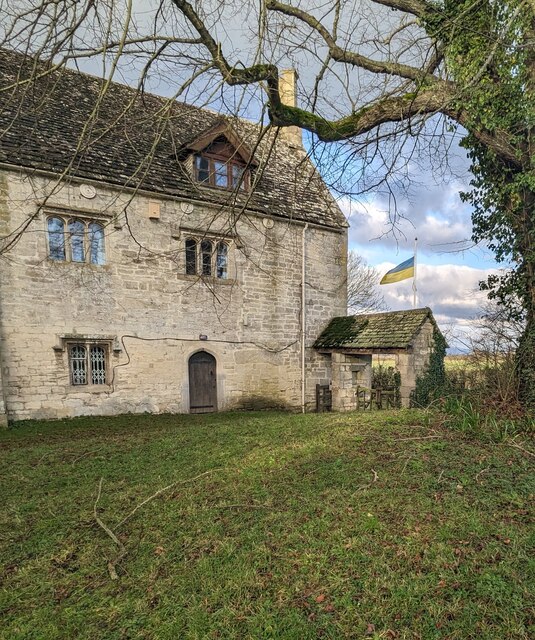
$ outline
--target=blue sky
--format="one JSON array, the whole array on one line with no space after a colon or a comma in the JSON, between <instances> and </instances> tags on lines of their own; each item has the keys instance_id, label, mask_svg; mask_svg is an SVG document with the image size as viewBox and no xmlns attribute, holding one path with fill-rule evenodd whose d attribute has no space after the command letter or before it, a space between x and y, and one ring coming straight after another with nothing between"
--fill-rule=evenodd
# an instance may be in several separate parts
<instances>
[{"instance_id":1,"label":"blue sky","mask_svg":"<svg viewBox=\"0 0 535 640\"><path fill-rule=\"evenodd\" d=\"M398 212L404 217L397 224L397 229L393 232L389 219L389 201L378 193L351 200L342 198L339 202L350 222L349 247L360 254L382 274L414 254L414 238L418 236L418 260L417 273L418 305L431 307L439 324L451 335L450 342L455 349L466 350L462 343L474 330L474 320L480 313L487 296L479 290L478 283L498 268L491 253L483 247L476 247L470 242L471 230L471 208L460 200L459 192L466 188L469 177L440 182L419 172L409 198L398 198ZM412 280L380 286L388 306L394 310L412 307ZM463 340L455 340L455 334Z\"/></svg>"}]
</instances>

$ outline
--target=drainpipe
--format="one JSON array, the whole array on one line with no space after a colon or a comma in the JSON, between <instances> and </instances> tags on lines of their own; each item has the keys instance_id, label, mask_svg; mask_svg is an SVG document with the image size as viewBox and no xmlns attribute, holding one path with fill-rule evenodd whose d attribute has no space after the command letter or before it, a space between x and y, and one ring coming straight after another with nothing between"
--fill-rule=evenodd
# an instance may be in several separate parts
<instances>
[{"instance_id":1,"label":"drainpipe","mask_svg":"<svg viewBox=\"0 0 535 640\"><path fill-rule=\"evenodd\" d=\"M308 223L305 223L302 233L302 270L301 293L301 405L302 413L305 413L305 393L306 389L305 370L305 351L306 329L306 299L305 290L306 268L306 232L308 228Z\"/></svg>"}]
</instances>

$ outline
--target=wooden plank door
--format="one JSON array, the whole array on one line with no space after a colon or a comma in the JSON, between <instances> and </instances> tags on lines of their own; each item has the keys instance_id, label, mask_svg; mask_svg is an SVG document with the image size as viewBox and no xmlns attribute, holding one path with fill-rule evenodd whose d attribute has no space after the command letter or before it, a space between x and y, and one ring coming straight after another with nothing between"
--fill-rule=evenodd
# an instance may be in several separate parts
<instances>
[{"instance_id":1,"label":"wooden plank door","mask_svg":"<svg viewBox=\"0 0 535 640\"><path fill-rule=\"evenodd\" d=\"M216 359L210 354L204 351L193 354L189 360L189 382L190 404L190 413L200 413L213 412L217 411L217 382Z\"/></svg>"}]
</instances>

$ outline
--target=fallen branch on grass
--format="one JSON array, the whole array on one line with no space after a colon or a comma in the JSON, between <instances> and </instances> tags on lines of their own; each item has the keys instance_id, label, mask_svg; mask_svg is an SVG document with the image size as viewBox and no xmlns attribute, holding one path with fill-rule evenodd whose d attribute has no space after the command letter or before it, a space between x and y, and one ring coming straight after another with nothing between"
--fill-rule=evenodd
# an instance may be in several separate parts
<instances>
[{"instance_id":1,"label":"fallen branch on grass","mask_svg":"<svg viewBox=\"0 0 535 640\"><path fill-rule=\"evenodd\" d=\"M223 469L217 468L202 473L192 478L176 481L160 489L144 500L140 503L116 525L115 529L117 529L127 522L138 510L160 495L179 485L192 482L202 477Z\"/></svg>"},{"instance_id":2,"label":"fallen branch on grass","mask_svg":"<svg viewBox=\"0 0 535 640\"><path fill-rule=\"evenodd\" d=\"M71 465L72 463L73 465L84 458L89 456L100 452L105 447L100 447L96 449L88 451L78 456L71 461Z\"/></svg>"},{"instance_id":3,"label":"fallen branch on grass","mask_svg":"<svg viewBox=\"0 0 535 640\"><path fill-rule=\"evenodd\" d=\"M409 462L412 458L412 456L409 456L405 461L404 465L401 471L401 474L399 475L403 475L407 466Z\"/></svg>"},{"instance_id":4,"label":"fallen branch on grass","mask_svg":"<svg viewBox=\"0 0 535 640\"><path fill-rule=\"evenodd\" d=\"M416 440L435 439L441 438L444 436L440 435L429 435L427 436L419 436L403 438L396 439L397 442L406 441Z\"/></svg>"},{"instance_id":5,"label":"fallen branch on grass","mask_svg":"<svg viewBox=\"0 0 535 640\"><path fill-rule=\"evenodd\" d=\"M119 522L115 527L115 531L106 525L98 515L97 509L102 491L103 478L100 478L97 495L94 505L94 516L97 523L117 546L119 549L119 555L112 561L108 560L108 570L112 580L118 579L118 575L116 569L117 564L125 557L127 551L123 543L120 541L115 532L118 528L128 521L137 511L157 497L179 485L188 483L215 472L223 470L219 468L210 470L202 473L192 478L182 480L178 480L160 489L144 500L140 503Z\"/></svg>"},{"instance_id":6,"label":"fallen branch on grass","mask_svg":"<svg viewBox=\"0 0 535 640\"><path fill-rule=\"evenodd\" d=\"M272 506L265 504L249 504L245 503L243 504L238 504L220 505L216 505L208 508L219 509L237 509L241 508L246 509L270 509Z\"/></svg>"},{"instance_id":7,"label":"fallen branch on grass","mask_svg":"<svg viewBox=\"0 0 535 640\"><path fill-rule=\"evenodd\" d=\"M110 559L107 564L109 573L112 580L118 579L118 575L116 571L116 565L126 554L126 550L122 542L117 537L113 531L102 521L98 515L97 508L101 495L102 490L103 478L100 478L97 496L94 505L94 516L97 523L106 533L118 547L120 552L113 562Z\"/></svg>"},{"instance_id":8,"label":"fallen branch on grass","mask_svg":"<svg viewBox=\"0 0 535 640\"><path fill-rule=\"evenodd\" d=\"M513 447L520 450L521 451L532 457L535 457L535 453L534 453L515 443L504 443L508 446Z\"/></svg>"},{"instance_id":9,"label":"fallen branch on grass","mask_svg":"<svg viewBox=\"0 0 535 640\"><path fill-rule=\"evenodd\" d=\"M368 483L360 486L356 489L355 494L357 491L361 491L370 488L374 483L378 481L378 474L374 469L370 469L373 475L371 482Z\"/></svg>"}]
</instances>

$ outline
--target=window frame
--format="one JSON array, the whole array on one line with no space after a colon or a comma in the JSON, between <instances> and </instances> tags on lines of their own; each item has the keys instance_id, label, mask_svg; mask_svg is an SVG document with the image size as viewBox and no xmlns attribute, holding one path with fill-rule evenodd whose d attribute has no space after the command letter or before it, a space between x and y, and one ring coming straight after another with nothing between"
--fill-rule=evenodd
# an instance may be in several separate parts
<instances>
[{"instance_id":1,"label":"window frame","mask_svg":"<svg viewBox=\"0 0 535 640\"><path fill-rule=\"evenodd\" d=\"M212 188L229 191L246 192L250 191L250 170L244 162L234 157L229 157L222 154L218 154L205 152L197 152L193 158L193 171L195 180L198 184L208 186ZM220 163L226 167L226 185L217 184L217 177L222 175L221 171L218 172L216 163ZM208 165L208 169L202 169L198 166L201 160L207 161ZM234 173L235 169L239 170L240 179L235 181L235 177ZM207 173L207 179L201 179L200 172Z\"/></svg>"},{"instance_id":2,"label":"window frame","mask_svg":"<svg viewBox=\"0 0 535 640\"><path fill-rule=\"evenodd\" d=\"M45 227L47 250L47 259L55 263L70 263L84 265L92 265L96 267L106 266L107 250L105 238L106 220L96 217L90 217L73 213L63 213L51 212L46 215ZM83 260L77 260L74 256L74 251L77 244L81 244L83 252ZM51 220L58 220L62 222L62 230L50 230L50 224ZM83 224L83 234L72 231L73 225ZM51 239L52 234L58 238L63 235L63 242L52 244ZM71 238L75 236L81 238L81 243L73 243ZM102 256L101 261L93 261L93 255ZM58 246L62 251L62 257L55 257L54 253L58 254ZM100 226L100 232L96 232L95 227ZM92 247L95 242L97 247Z\"/></svg>"},{"instance_id":3,"label":"window frame","mask_svg":"<svg viewBox=\"0 0 535 640\"><path fill-rule=\"evenodd\" d=\"M219 282L229 282L230 252L231 248L229 240L208 236L195 236L188 234L184 239L183 252L185 265L184 272L186 276L208 279ZM195 271L191 273L191 253L194 244L195 250ZM203 248L203 244L206 248L210 244L210 254L209 273L205 259L207 253ZM219 262L220 256L224 256L225 260L224 268ZM220 254L220 247L225 246L225 252ZM224 275L217 275L223 270Z\"/></svg>"},{"instance_id":4,"label":"window frame","mask_svg":"<svg viewBox=\"0 0 535 640\"><path fill-rule=\"evenodd\" d=\"M67 362L69 377L69 384L72 389L104 390L110 387L110 375L111 361L110 357L111 347L109 340L85 340L70 340L66 342ZM82 348L86 351L83 359L85 368L85 382L75 382L75 372L72 364L74 359L72 353L75 348ZM94 382L95 376L94 362L92 356L92 349L103 349L104 373L104 382ZM76 361L82 361L79 356Z\"/></svg>"}]
</instances>

